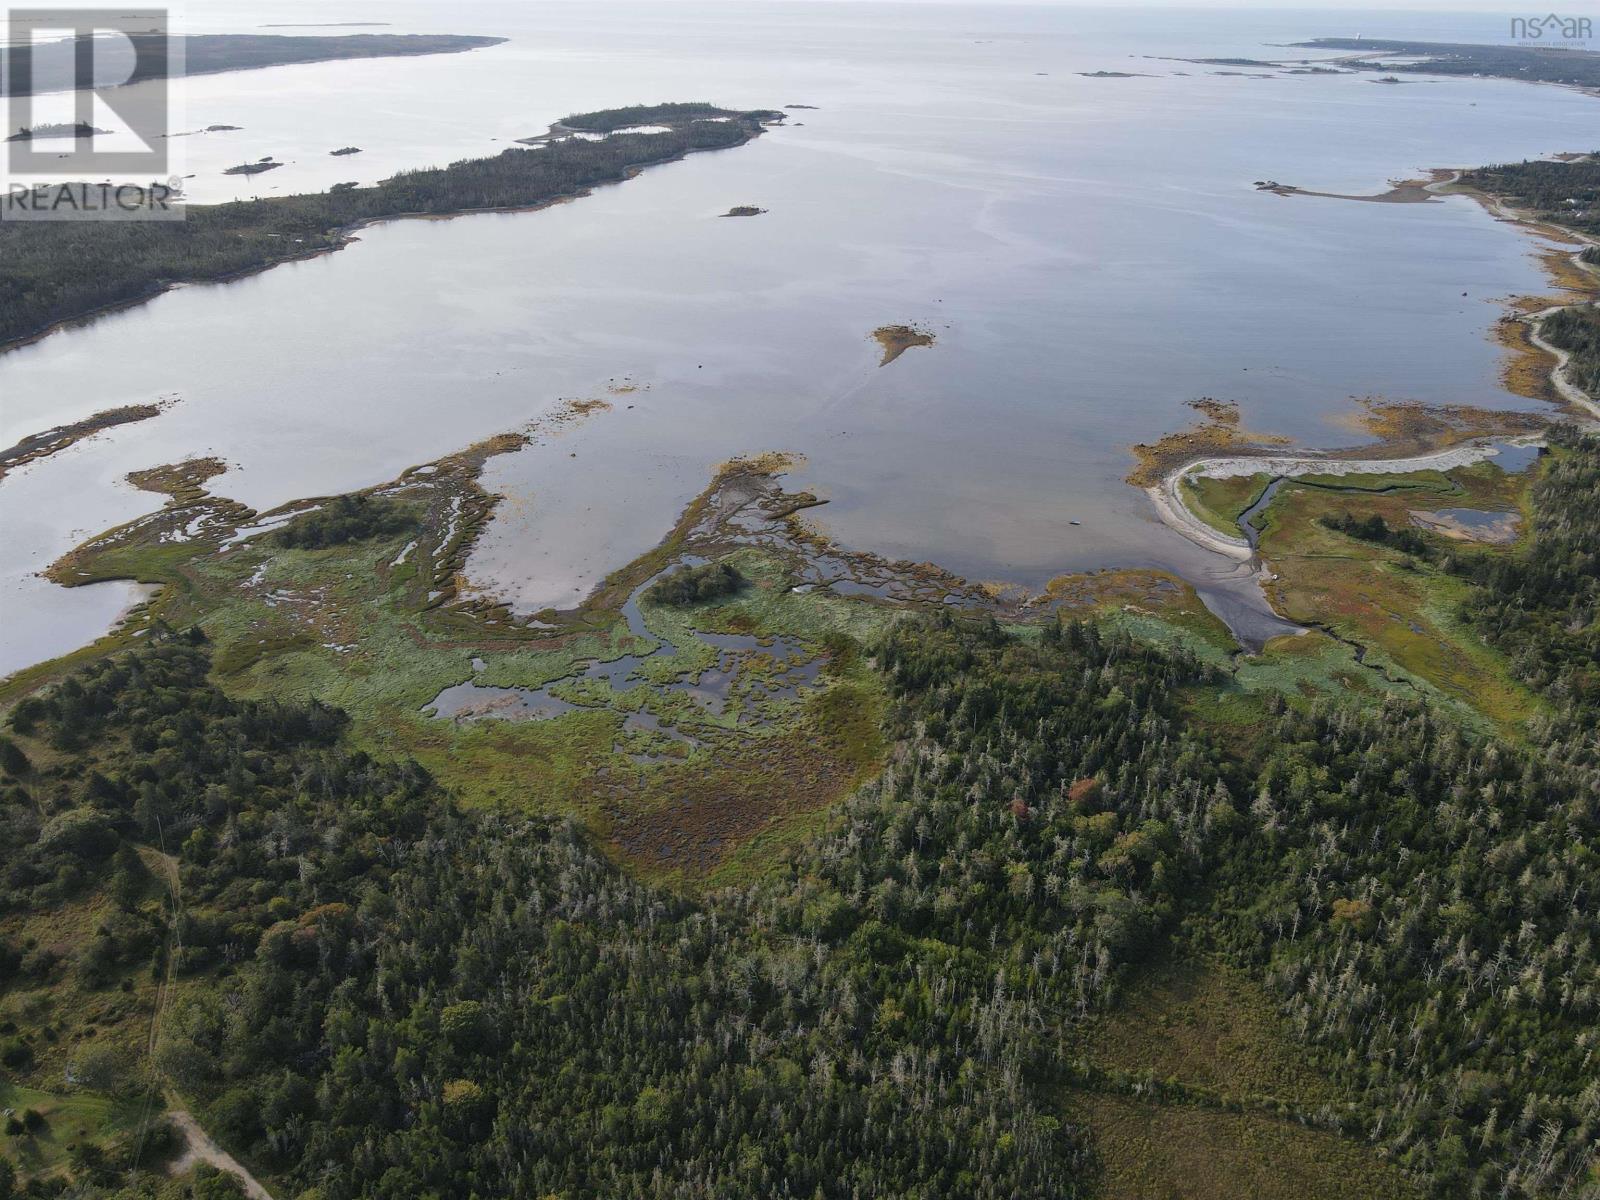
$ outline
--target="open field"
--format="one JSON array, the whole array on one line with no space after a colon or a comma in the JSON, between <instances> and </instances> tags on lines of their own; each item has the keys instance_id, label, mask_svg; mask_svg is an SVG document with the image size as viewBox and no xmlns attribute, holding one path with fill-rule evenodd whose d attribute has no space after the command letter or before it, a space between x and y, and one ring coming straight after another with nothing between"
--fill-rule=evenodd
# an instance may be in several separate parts
<instances>
[{"instance_id":1,"label":"open field","mask_svg":"<svg viewBox=\"0 0 1600 1200\"><path fill-rule=\"evenodd\" d=\"M137 1128L142 1110L138 1101L122 1102L84 1092L69 1094L44 1091L0 1080L0 1109L37 1113L43 1122L36 1131L0 1135L0 1145L27 1177L47 1179L65 1174L74 1148L88 1144L107 1145Z\"/></svg>"},{"instance_id":2,"label":"open field","mask_svg":"<svg viewBox=\"0 0 1600 1200\"><path fill-rule=\"evenodd\" d=\"M1223 1112L1191 1107L1157 1105L1120 1096L1075 1093L1072 1110L1088 1122L1104 1170L1096 1191L1097 1200L1394 1200L1421 1195L1396 1171L1375 1160L1370 1150L1339 1136L1259 1114Z\"/></svg>"},{"instance_id":3,"label":"open field","mask_svg":"<svg viewBox=\"0 0 1600 1200\"><path fill-rule=\"evenodd\" d=\"M1180 483L1181 493L1189 509L1209 526L1228 536L1240 536L1239 520L1243 513L1259 500L1270 481L1270 475L1262 474L1221 478L1206 476L1185 476Z\"/></svg>"},{"instance_id":4,"label":"open field","mask_svg":"<svg viewBox=\"0 0 1600 1200\"><path fill-rule=\"evenodd\" d=\"M1269 1200L1386 1200L1419 1194L1400 1172L1382 1162L1371 1148L1336 1132L1299 1123L1302 1118L1320 1118L1344 1108L1339 1092L1290 1039L1261 989L1244 973L1215 958L1175 948L1136 972L1114 1009L1092 1022L1079 1043L1082 1054L1104 1081L1068 1092L1067 1112L1090 1125L1102 1173L1096 1195L1104 1200L1225 1200L1246 1196Z\"/></svg>"},{"instance_id":5,"label":"open field","mask_svg":"<svg viewBox=\"0 0 1600 1200\"><path fill-rule=\"evenodd\" d=\"M1488 463L1447 472L1387 477L1298 478L1285 485L1262 515L1261 554L1276 578L1268 587L1275 604L1286 616L1362 646L1366 665L1382 673L1397 668L1462 710L1474 711L1505 731L1513 731L1540 710L1536 698L1510 677L1506 662L1454 616L1469 587L1436 565L1388 547L1362 541L1327 528L1323 521L1335 515L1382 516L1393 529L1415 526L1414 512L1444 509L1523 512L1528 476L1508 475Z\"/></svg>"},{"instance_id":6,"label":"open field","mask_svg":"<svg viewBox=\"0 0 1600 1200\"><path fill-rule=\"evenodd\" d=\"M1129 982L1116 1009L1093 1025L1085 1039L1087 1058L1100 1068L1130 1078L1174 1079L1187 1086L1236 1101L1265 1098L1306 1108L1339 1103L1338 1093L1290 1040L1263 992L1242 972L1217 959L1175 951L1140 969Z\"/></svg>"}]
</instances>

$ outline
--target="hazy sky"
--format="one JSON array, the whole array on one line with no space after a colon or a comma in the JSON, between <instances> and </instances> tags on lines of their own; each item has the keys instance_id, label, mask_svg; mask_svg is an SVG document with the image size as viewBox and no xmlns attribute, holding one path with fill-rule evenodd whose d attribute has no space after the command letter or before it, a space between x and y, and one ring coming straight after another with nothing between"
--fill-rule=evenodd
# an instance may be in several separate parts
<instances>
[{"instance_id":1,"label":"hazy sky","mask_svg":"<svg viewBox=\"0 0 1600 1200\"><path fill-rule=\"evenodd\" d=\"M1505 0L1410 0L1398 5L1386 4L1379 0L1319 0L1305 4L1287 3L1282 0L1230 0L1226 4L1213 0L962 0L967 3L994 4L1038 3L1068 6L1111 8L1258 9L1279 9L1297 11L1380 11L1394 17L1408 11L1427 12L1504 13L1508 20L1513 16L1543 15L1551 11L1544 0L1531 0L1526 4L1507 4ZM1600 7L1592 0L1555 0L1554 11L1561 16L1592 16L1600 26ZM950 0L900 0L907 3L944 3ZM816 0L816 2L848 3L852 0Z\"/></svg>"}]
</instances>

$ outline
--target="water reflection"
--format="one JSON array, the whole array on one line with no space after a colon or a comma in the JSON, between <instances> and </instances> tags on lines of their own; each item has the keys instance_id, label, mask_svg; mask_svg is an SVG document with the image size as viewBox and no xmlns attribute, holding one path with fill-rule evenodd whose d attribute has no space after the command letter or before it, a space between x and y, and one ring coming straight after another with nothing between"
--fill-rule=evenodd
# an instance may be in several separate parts
<instances>
[{"instance_id":1,"label":"water reflection","mask_svg":"<svg viewBox=\"0 0 1600 1200\"><path fill-rule=\"evenodd\" d=\"M606 6L482 4L465 30L455 6L397 2L394 28L511 34L511 45L478 55L287 68L305 88L288 95L271 70L192 81L196 122L241 125L231 162L271 153L289 164L259 186L321 181L315 171L388 169L494 150L488 139L528 136L569 110L707 93L726 104L812 103L803 123L731 152L697 157L543 212L367 228L352 248L219 287L192 287L0 357L0 443L114 406L180 393L161 418L110 431L0 483L0 672L69 650L98 634L126 597L61 591L36 573L75 543L157 503L120 482L128 470L213 453L233 464L215 490L259 508L370 484L580 397L609 399L613 411L491 464L486 484L509 498L467 567L473 582L526 612L575 604L608 572L655 544L724 458L774 448L804 453L808 466L790 481L831 501L811 516L845 545L1037 588L1061 572L1104 566L1166 567L1219 596L1216 562L1152 520L1144 496L1123 484L1131 445L1187 424L1196 395L1238 400L1247 426L1321 446L1360 440L1345 423L1357 395L1525 407L1498 387L1499 350L1486 336L1504 296L1542 287L1528 239L1459 198L1435 205L1358 204L1256 193L1250 181L1266 176L1353 194L1433 163L1493 162L1589 144L1593 99L1558 89L1462 78L1387 90L1350 76L1081 78L1136 54L1237 54L1326 30L1314 16L1267 14L1182 18L1004 6ZM889 321L925 324L939 340L881 369L869 331ZM221 0L203 19L213 28L306 11L288 0ZM719 219L739 202L769 209L758 221ZM365 148L348 166L325 152L345 143Z\"/></svg>"},{"instance_id":2,"label":"water reflection","mask_svg":"<svg viewBox=\"0 0 1600 1200\"><path fill-rule=\"evenodd\" d=\"M687 669L683 677L660 686L660 694L686 696L713 718L727 715L730 703L739 703L738 723L757 727L769 723L761 703L799 699L805 689L815 685L825 660L791 638L696 632L692 637L717 652L712 665L701 670ZM660 575L635 588L622 609L628 630L636 640L655 642L654 648L644 653L586 663L579 671L538 688L488 686L469 680L444 689L421 710L428 716L462 722L485 720L541 721L597 706L569 701L557 694L589 680L605 682L608 698L622 696L646 683L638 669L647 660L669 659L682 654L684 649L647 625L639 605L641 595ZM626 713L623 730L654 732L693 749L703 742L678 724L644 708ZM470 660L475 674L488 666L482 658Z\"/></svg>"}]
</instances>

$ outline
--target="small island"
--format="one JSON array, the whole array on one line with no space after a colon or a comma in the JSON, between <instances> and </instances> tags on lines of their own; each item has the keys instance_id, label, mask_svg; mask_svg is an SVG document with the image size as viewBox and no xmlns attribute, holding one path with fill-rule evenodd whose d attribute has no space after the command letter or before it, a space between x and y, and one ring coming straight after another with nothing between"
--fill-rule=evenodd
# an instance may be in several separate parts
<instances>
[{"instance_id":1,"label":"small island","mask_svg":"<svg viewBox=\"0 0 1600 1200\"><path fill-rule=\"evenodd\" d=\"M227 124L213 124L197 130L187 130L161 134L161 138L166 139L192 137L211 133L240 131L243 127Z\"/></svg>"},{"instance_id":2,"label":"small island","mask_svg":"<svg viewBox=\"0 0 1600 1200\"><path fill-rule=\"evenodd\" d=\"M253 163L243 164L226 169L223 174L233 176L249 176L263 173L285 165L269 156Z\"/></svg>"},{"instance_id":3,"label":"small island","mask_svg":"<svg viewBox=\"0 0 1600 1200\"><path fill-rule=\"evenodd\" d=\"M138 303L177 283L221 280L298 257L340 249L356 226L395 217L537 207L630 179L641 170L693 154L741 147L784 119L772 110L736 110L692 103L641 106L568 116L557 128L611 134L594 138L553 137L536 149L513 147L493 156L414 172L367 186L341 185L324 192L266 197L198 207L154 237L135 223L96 224L96 255L81 252L82 226L67 222L0 223L0 289L47 275L55 285L50 294L26 305L0 305L0 346L30 338L58 323L113 304ZM286 165L269 156L226 172L250 177Z\"/></svg>"},{"instance_id":4,"label":"small island","mask_svg":"<svg viewBox=\"0 0 1600 1200\"><path fill-rule=\"evenodd\" d=\"M8 136L5 141L11 143L53 138L92 138L98 135L108 135L113 131L97 128L85 122L59 123L42 124L30 127L20 127L15 134Z\"/></svg>"},{"instance_id":5,"label":"small island","mask_svg":"<svg viewBox=\"0 0 1600 1200\"><path fill-rule=\"evenodd\" d=\"M751 217L765 214L769 210L751 205L740 205L729 209L726 213L722 214L723 217Z\"/></svg>"},{"instance_id":6,"label":"small island","mask_svg":"<svg viewBox=\"0 0 1600 1200\"><path fill-rule=\"evenodd\" d=\"M717 126L744 121L754 121L761 125L777 124L786 120L786 114L776 110L743 111L726 109L707 102L677 102L657 105L637 105L567 116L552 124L545 133L515 140L519 145L537 147L570 141L579 135L592 139L602 135L656 136L663 131L674 132L695 127Z\"/></svg>"},{"instance_id":7,"label":"small island","mask_svg":"<svg viewBox=\"0 0 1600 1200\"><path fill-rule=\"evenodd\" d=\"M359 147L348 146L330 151L330 156L349 156L363 152Z\"/></svg>"},{"instance_id":8,"label":"small island","mask_svg":"<svg viewBox=\"0 0 1600 1200\"><path fill-rule=\"evenodd\" d=\"M880 367L889 365L909 349L932 346L936 341L934 333L909 325L897 324L883 326L874 331L872 336L883 349Z\"/></svg>"},{"instance_id":9,"label":"small island","mask_svg":"<svg viewBox=\"0 0 1600 1200\"><path fill-rule=\"evenodd\" d=\"M129 405L103 411L81 420L25 437L9 448L0 451L0 480L14 468L54 454L96 433L121 425L150 419L161 414L163 405L146 403Z\"/></svg>"}]
</instances>

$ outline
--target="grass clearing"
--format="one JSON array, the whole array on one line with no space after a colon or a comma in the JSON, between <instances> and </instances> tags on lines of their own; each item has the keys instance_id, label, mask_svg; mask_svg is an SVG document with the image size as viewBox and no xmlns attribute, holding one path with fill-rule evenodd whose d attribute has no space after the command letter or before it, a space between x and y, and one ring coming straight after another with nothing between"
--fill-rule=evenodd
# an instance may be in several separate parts
<instances>
[{"instance_id":1,"label":"grass clearing","mask_svg":"<svg viewBox=\"0 0 1600 1200\"><path fill-rule=\"evenodd\" d=\"M1134 974L1117 1006L1092 1022L1079 1039L1083 1057L1105 1076L1103 1086L1074 1088L1066 1097L1068 1119L1088 1122L1102 1171L1095 1194L1099 1200L1232 1200L1237 1196L1270 1200L1386 1200L1417 1195L1403 1175L1359 1141L1297 1121L1294 1114L1329 1116L1341 1110L1343 1097L1311 1066L1285 1031L1269 999L1245 973L1213 957L1175 949Z\"/></svg>"},{"instance_id":2,"label":"grass clearing","mask_svg":"<svg viewBox=\"0 0 1600 1200\"><path fill-rule=\"evenodd\" d=\"M139 1078L158 986L146 963L161 940L165 920L158 901L147 901L139 915L123 914L102 893L94 893L45 912L7 915L0 923L0 937L24 952L22 968L10 979L0 983L0 1021L16 1029L0 1040L18 1039L28 1047L30 1061L7 1072L13 1083L49 1088L70 1077L87 1055L118 1062L119 1085L128 1086ZM112 936L120 954L93 977L82 966L87 952L103 932Z\"/></svg>"},{"instance_id":3,"label":"grass clearing","mask_svg":"<svg viewBox=\"0 0 1600 1200\"><path fill-rule=\"evenodd\" d=\"M142 1107L139 1101L117 1100L84 1092L58 1093L0 1080L0 1109L14 1110L18 1115L30 1109L44 1118L44 1125L36 1131L17 1134L0 1134L0 1146L17 1164L23 1177L46 1178L65 1172L72 1149L79 1144L94 1144L105 1147L138 1128Z\"/></svg>"},{"instance_id":4,"label":"grass clearing","mask_svg":"<svg viewBox=\"0 0 1600 1200\"><path fill-rule=\"evenodd\" d=\"M1192 1088L1205 1089L1220 1096L1273 1098L1302 1106L1338 1103L1340 1098L1323 1077L1306 1065L1298 1047L1287 1037L1267 996L1242 972L1216 959L1171 955L1156 960L1133 977L1118 1008L1095 1023L1085 1040L1088 1057L1099 1067L1127 1075L1176 1080Z\"/></svg>"},{"instance_id":5,"label":"grass clearing","mask_svg":"<svg viewBox=\"0 0 1600 1200\"><path fill-rule=\"evenodd\" d=\"M1087 1121L1103 1168L1095 1193L1097 1200L1403 1200L1421 1195L1397 1169L1377 1159L1367 1147L1337 1135L1256 1113L1237 1113L1182 1106L1166 1106L1110 1094L1074 1092L1069 1099L1068 1118Z\"/></svg>"},{"instance_id":6,"label":"grass clearing","mask_svg":"<svg viewBox=\"0 0 1600 1200\"><path fill-rule=\"evenodd\" d=\"M1338 480L1338 487L1299 479L1283 487L1264 515L1260 549L1278 578L1268 587L1280 611L1297 622L1319 626L1366 648L1366 662L1391 678L1410 677L1423 691L1441 698L1480 727L1490 725L1512 734L1540 709L1535 697L1511 677L1507 663L1453 616L1469 587L1435 566L1389 548L1328 530L1320 521L1331 514L1380 515L1395 529L1412 525L1411 510L1447 504L1495 509L1515 508L1528 483L1520 476L1509 476L1488 464L1443 476L1430 471L1381 483L1381 477Z\"/></svg>"},{"instance_id":7,"label":"grass clearing","mask_svg":"<svg viewBox=\"0 0 1600 1200\"><path fill-rule=\"evenodd\" d=\"M1228 536L1238 538L1241 534L1239 522L1244 512L1257 502L1271 482L1271 477L1264 472L1251 475L1220 478L1207 476L1185 475L1180 482L1181 497L1190 510L1210 527Z\"/></svg>"}]
</instances>

